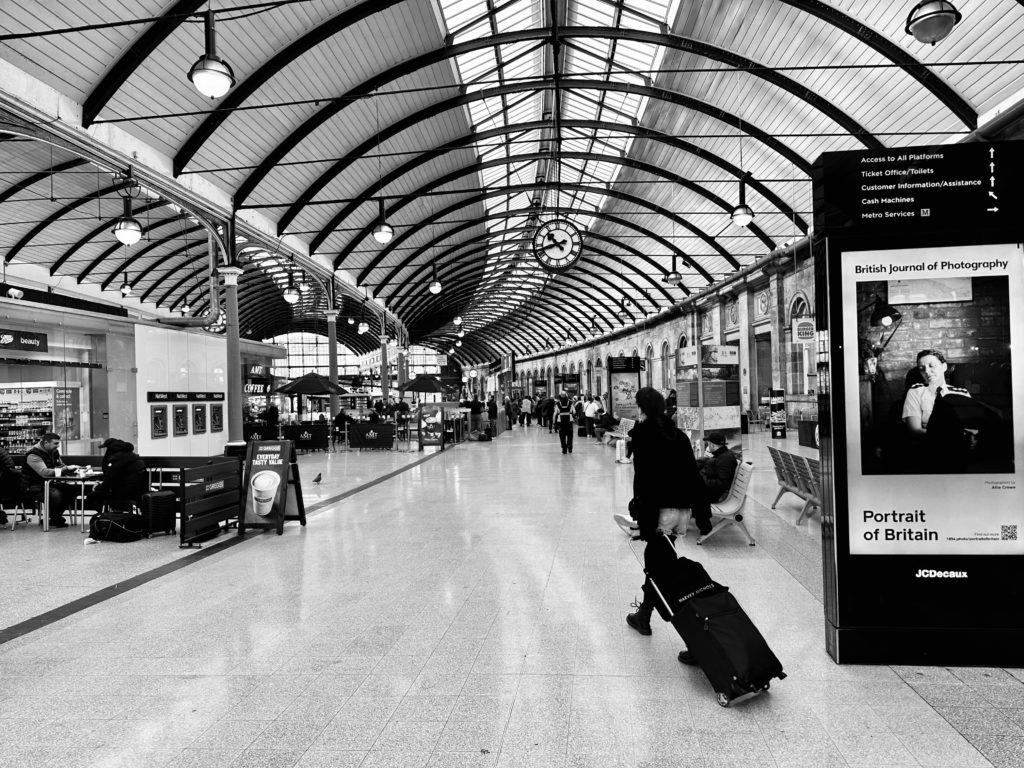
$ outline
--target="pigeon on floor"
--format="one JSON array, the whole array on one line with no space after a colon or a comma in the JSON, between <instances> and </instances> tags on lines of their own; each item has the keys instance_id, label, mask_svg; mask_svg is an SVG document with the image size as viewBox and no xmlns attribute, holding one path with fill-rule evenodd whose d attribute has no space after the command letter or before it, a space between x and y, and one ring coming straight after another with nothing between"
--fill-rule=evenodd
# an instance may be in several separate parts
<instances>
[{"instance_id":1,"label":"pigeon on floor","mask_svg":"<svg viewBox=\"0 0 1024 768\"><path fill-rule=\"evenodd\" d=\"M313 478L312 483L315 485L321 484L320 483L322 479L322 473L319 473Z\"/></svg>"}]
</instances>

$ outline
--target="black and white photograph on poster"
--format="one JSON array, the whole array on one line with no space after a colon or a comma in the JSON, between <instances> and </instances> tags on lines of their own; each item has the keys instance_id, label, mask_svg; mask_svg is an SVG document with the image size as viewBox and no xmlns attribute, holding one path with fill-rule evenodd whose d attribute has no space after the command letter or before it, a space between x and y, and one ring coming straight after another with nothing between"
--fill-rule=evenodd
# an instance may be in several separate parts
<instances>
[{"instance_id":1,"label":"black and white photograph on poster","mask_svg":"<svg viewBox=\"0 0 1024 768\"><path fill-rule=\"evenodd\" d=\"M183 405L175 405L173 408L173 432L174 436L183 436L189 434L189 416L187 406Z\"/></svg>"},{"instance_id":2,"label":"black and white photograph on poster","mask_svg":"<svg viewBox=\"0 0 1024 768\"><path fill-rule=\"evenodd\" d=\"M1018 244L848 252L842 258L843 343L852 363L845 366L850 524L851 554L1018 554L1024 552L1018 534L1023 512L1018 460L1024 441L1018 412L1024 387L1012 364L1013 330L1024 322L1021 302L1011 297L1024 295L1024 257Z\"/></svg>"}]
</instances>

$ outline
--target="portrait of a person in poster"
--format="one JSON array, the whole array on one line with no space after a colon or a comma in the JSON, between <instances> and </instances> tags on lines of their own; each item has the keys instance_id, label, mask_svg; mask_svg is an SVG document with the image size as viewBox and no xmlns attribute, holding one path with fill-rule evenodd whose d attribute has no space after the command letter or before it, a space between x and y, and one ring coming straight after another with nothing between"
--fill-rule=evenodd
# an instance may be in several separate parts
<instances>
[{"instance_id":1,"label":"portrait of a person in poster","mask_svg":"<svg viewBox=\"0 0 1024 768\"><path fill-rule=\"evenodd\" d=\"M969 555L1024 553L1020 537L1024 514L1020 470L1024 434L1019 416L1024 388L1020 366L1014 366L1014 344L1019 350L1024 334L1024 255L1017 244L845 252L841 264L845 365L850 531L851 554L936 554Z\"/></svg>"}]
</instances>

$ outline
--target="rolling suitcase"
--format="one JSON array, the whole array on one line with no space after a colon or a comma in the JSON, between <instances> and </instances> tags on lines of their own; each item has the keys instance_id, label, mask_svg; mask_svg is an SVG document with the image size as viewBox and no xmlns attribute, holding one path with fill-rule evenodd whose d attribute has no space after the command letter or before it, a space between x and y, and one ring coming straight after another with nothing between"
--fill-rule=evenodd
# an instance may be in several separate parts
<instances>
[{"instance_id":1,"label":"rolling suitcase","mask_svg":"<svg viewBox=\"0 0 1024 768\"><path fill-rule=\"evenodd\" d=\"M663 534L654 537L645 550L644 565L655 593L655 604L660 615L675 627L716 692L718 703L724 707L767 691L773 678L785 679L781 663L769 647L759 631L727 588L713 581L700 563L678 556L670 539Z\"/></svg>"},{"instance_id":2,"label":"rolling suitcase","mask_svg":"<svg viewBox=\"0 0 1024 768\"><path fill-rule=\"evenodd\" d=\"M155 533L174 534L176 527L178 503L175 493L171 491L152 491L144 494L142 498L141 511L143 522L143 533L147 539Z\"/></svg>"}]
</instances>

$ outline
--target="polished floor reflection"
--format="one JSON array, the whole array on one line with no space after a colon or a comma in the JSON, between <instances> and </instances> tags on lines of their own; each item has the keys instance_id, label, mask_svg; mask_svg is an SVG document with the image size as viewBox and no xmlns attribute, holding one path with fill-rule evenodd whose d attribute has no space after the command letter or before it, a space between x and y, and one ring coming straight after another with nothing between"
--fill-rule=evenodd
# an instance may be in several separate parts
<instances>
[{"instance_id":1,"label":"polished floor reflection","mask_svg":"<svg viewBox=\"0 0 1024 768\"><path fill-rule=\"evenodd\" d=\"M535 427L508 432L492 443L462 445L337 502L331 500L351 489L360 454L303 457L304 477L323 472L323 483L306 491L315 509L306 528L290 525L283 536L262 535L0 646L0 766L260 766L583 768L763 766L928 766L952 768L1020 765L1024 749L1024 671L834 665L824 652L818 517L794 527L801 504L791 495L769 510L777 489L761 433L745 439L756 466L746 517L758 546L749 547L739 531L726 530L699 548L692 533L683 546L717 578L731 587L785 664L789 679L774 684L770 693L737 708L721 709L702 674L675 661L680 642L670 626L656 621L652 638L635 634L623 621L642 579L628 541L610 519L631 497L632 468L614 463L614 450L579 437L573 454L562 456L555 436ZM34 575L27 569L5 572L8 590ZM390 472L407 462L362 455Z\"/></svg>"}]
</instances>

